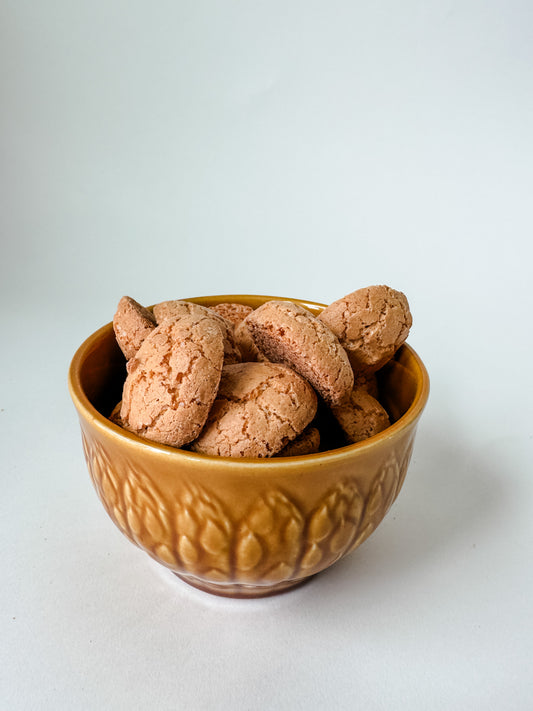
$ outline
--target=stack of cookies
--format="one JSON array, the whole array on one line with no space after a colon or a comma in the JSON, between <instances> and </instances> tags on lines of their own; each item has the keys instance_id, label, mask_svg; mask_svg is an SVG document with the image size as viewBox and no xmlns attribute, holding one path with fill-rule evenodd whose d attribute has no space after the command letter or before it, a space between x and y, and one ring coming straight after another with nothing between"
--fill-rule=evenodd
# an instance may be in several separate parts
<instances>
[{"instance_id":1,"label":"stack of cookies","mask_svg":"<svg viewBox=\"0 0 533 711\"><path fill-rule=\"evenodd\" d=\"M359 442L390 426L389 415L379 402L376 374L392 357L408 335L412 320L406 296L387 286L371 286L356 291L331 304L317 316L291 301L270 300L256 309L237 303L221 303L209 308L190 302L177 300L159 303L150 311L126 295L120 301L112 323L118 343L128 362L122 400L109 416L113 422L148 440L209 455L258 458L309 454L335 446ZM331 438L331 429L336 429L341 437Z\"/></svg>"}]
</instances>

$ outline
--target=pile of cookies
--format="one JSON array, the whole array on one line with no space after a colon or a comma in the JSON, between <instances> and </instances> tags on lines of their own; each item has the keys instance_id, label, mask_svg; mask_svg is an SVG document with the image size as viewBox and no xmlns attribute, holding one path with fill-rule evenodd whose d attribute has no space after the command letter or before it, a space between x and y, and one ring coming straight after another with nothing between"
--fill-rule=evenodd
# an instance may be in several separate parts
<instances>
[{"instance_id":1,"label":"pile of cookies","mask_svg":"<svg viewBox=\"0 0 533 711\"><path fill-rule=\"evenodd\" d=\"M127 374L122 399L110 415L111 421L148 440L209 455L256 458L310 454L324 448L324 428L334 424L342 434L341 444L359 442L390 426L388 414L379 402L375 373L387 363L408 335L412 320L406 296L387 286L372 286L352 292L324 309L318 316L291 301L271 300L255 309L239 303L221 303L209 308L190 302L178 300L159 303L150 311L126 295L120 300L113 321L116 339L127 360Z\"/></svg>"}]
</instances>

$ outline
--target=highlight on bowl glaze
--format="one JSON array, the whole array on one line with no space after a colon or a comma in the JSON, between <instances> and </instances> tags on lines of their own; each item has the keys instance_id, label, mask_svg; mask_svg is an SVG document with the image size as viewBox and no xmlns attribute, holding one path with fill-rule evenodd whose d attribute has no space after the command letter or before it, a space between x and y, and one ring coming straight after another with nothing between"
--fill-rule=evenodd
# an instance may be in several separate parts
<instances>
[{"instance_id":1,"label":"highlight on bowl glaze","mask_svg":"<svg viewBox=\"0 0 533 711\"><path fill-rule=\"evenodd\" d=\"M378 435L359 443L312 455L267 459L234 459L202 455L143 440L112 423L106 417L120 399L125 375L125 360L116 343L111 322L91 335L76 352L69 371L69 389L80 419L84 452L94 487L109 516L126 537L189 584L209 592L236 597L257 597L283 591L322 571L360 545L375 530L398 495L405 478L414 443L416 428L429 394L429 380L425 367L413 349L404 343L390 363L379 373L380 399L390 413L392 425ZM256 307L276 296L223 295L187 299L207 306L230 300ZM316 314L325 306L321 304L291 299Z\"/></svg>"}]
</instances>

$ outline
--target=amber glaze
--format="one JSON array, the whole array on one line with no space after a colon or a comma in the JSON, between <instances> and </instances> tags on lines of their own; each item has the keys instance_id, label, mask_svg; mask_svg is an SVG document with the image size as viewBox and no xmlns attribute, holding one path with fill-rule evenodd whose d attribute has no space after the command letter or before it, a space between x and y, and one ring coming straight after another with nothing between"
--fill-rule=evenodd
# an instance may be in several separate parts
<instances>
[{"instance_id":1,"label":"amber glaze","mask_svg":"<svg viewBox=\"0 0 533 711\"><path fill-rule=\"evenodd\" d=\"M109 323L90 336L77 350L69 370L69 389L80 419L84 451L92 481L108 514L125 536L188 583L212 593L236 597L256 597L280 592L296 585L333 564L359 546L379 525L401 489L411 456L416 428L429 394L429 379L424 365L414 350L404 343L390 363L379 373L380 399L387 408L394 424L379 434L360 443L306 456L266 459L231 459L197 454L146 441L118 427L106 418L120 398L125 375L125 362ZM223 295L186 299L208 306L223 302L237 302L255 307L278 296ZM290 299L317 314L325 307L321 304Z\"/></svg>"}]
</instances>

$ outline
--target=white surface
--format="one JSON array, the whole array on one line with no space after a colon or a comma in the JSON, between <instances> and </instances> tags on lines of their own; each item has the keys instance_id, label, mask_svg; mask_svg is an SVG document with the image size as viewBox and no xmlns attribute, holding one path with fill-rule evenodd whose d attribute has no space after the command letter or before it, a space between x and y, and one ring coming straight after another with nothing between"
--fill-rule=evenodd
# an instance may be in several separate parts
<instances>
[{"instance_id":1,"label":"white surface","mask_svg":"<svg viewBox=\"0 0 533 711\"><path fill-rule=\"evenodd\" d=\"M16 2L4 2L0 47L2 184L0 193L2 322L0 429L3 491L0 503L0 549L4 581L0 589L0 708L17 709L531 709L533 642L533 424L531 259L533 160L533 16L531 2L200 2ZM410 341L427 364L433 384L405 487L385 522L359 550L307 586L280 597L257 601L225 601L188 588L125 540L107 518L92 489L83 459L77 419L65 385L71 355L87 335L111 318L117 299L126 292L143 302L215 293L272 293L327 302L370 283L387 283L407 293L415 319Z\"/></svg>"}]
</instances>

